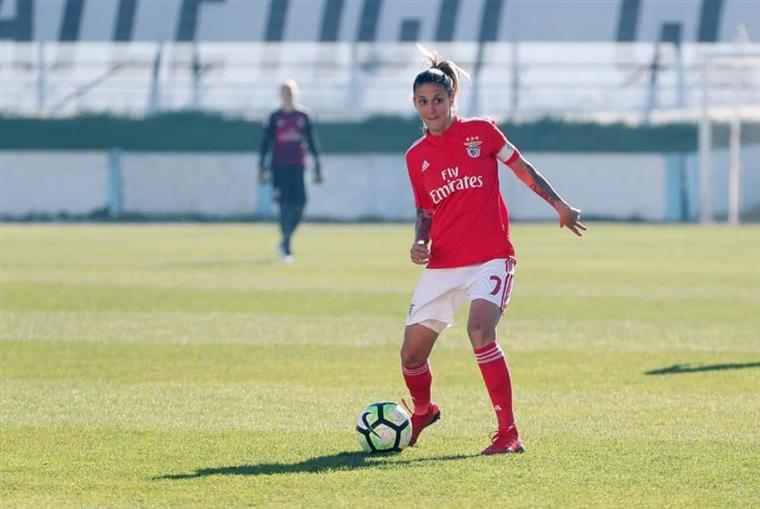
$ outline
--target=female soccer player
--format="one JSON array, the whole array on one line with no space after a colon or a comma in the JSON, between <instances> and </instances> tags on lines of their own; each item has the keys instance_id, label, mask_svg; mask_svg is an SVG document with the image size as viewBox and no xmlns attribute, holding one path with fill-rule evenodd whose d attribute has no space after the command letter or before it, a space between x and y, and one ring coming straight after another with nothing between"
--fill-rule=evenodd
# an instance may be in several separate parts
<instances>
[{"instance_id":1,"label":"female soccer player","mask_svg":"<svg viewBox=\"0 0 760 509\"><path fill-rule=\"evenodd\" d=\"M580 220L580 211L564 201L541 174L520 154L493 122L482 118L458 118L454 113L460 77L467 74L452 62L428 53L429 68L417 75L413 83L413 103L425 127L425 134L412 145L406 154L406 162L417 209L415 236L410 252L412 263L428 266L422 273L409 310L401 354L402 372L413 401L411 446L416 442L422 430L440 418L440 409L431 399L432 374L428 358L440 333L452 323L456 311L467 298L470 304L467 331L499 425L483 454L517 453L525 451L514 420L510 374L503 352L496 341L496 327L509 302L515 271L515 251L510 241L508 213L500 192L497 161L502 161L529 187L558 211L560 227L566 227L580 237L586 228Z\"/></svg>"},{"instance_id":2,"label":"female soccer player","mask_svg":"<svg viewBox=\"0 0 760 509\"><path fill-rule=\"evenodd\" d=\"M301 220L306 200L304 179L305 153L307 145L314 159L314 182L319 184L323 181L318 146L310 118L306 110L296 106L298 91L296 81L289 80L281 85L280 91L282 107L271 114L265 129L260 150L259 169L259 181L263 183L272 180L274 199L279 203L279 221L282 239L278 247L281 259L286 262L294 261L291 246L291 238ZM270 165L266 163L270 145L272 145Z\"/></svg>"}]
</instances>

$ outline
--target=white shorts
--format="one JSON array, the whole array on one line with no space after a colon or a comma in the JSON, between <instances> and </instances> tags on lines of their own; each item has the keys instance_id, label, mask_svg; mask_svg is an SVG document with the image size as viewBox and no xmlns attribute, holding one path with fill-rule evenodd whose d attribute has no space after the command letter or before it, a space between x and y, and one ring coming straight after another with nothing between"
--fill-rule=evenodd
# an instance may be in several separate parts
<instances>
[{"instance_id":1,"label":"white shorts","mask_svg":"<svg viewBox=\"0 0 760 509\"><path fill-rule=\"evenodd\" d=\"M409 309L406 325L421 324L439 333L453 324L455 314L466 298L470 302L476 299L482 299L494 303L504 312L509 303L515 271L516 262L514 258L494 259L480 265L446 269L425 269L421 276Z\"/></svg>"}]
</instances>

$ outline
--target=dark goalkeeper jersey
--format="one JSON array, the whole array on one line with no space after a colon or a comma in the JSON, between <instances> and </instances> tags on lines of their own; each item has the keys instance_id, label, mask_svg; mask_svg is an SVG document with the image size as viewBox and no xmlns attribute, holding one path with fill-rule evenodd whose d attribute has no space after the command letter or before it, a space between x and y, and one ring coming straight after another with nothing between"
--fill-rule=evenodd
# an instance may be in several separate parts
<instances>
[{"instance_id":1,"label":"dark goalkeeper jersey","mask_svg":"<svg viewBox=\"0 0 760 509\"><path fill-rule=\"evenodd\" d=\"M297 109L290 111L279 109L270 115L268 122L265 127L260 153L262 161L271 147L272 155L271 166L296 166L305 167L305 153L307 148L315 157L319 154L309 115L303 110Z\"/></svg>"}]
</instances>

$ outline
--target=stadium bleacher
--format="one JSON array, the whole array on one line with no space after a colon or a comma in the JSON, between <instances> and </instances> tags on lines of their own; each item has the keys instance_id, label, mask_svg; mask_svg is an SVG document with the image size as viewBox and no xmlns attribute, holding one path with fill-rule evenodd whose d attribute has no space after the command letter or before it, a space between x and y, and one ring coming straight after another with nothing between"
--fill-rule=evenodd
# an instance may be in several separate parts
<instances>
[{"instance_id":1,"label":"stadium bleacher","mask_svg":"<svg viewBox=\"0 0 760 509\"><path fill-rule=\"evenodd\" d=\"M657 42L665 24L678 26L682 42L729 42L738 23L744 24L755 41L760 34L760 5L756 2L740 0L343 0L4 0L0 4L0 39L27 41L93 42L98 41L135 41L220 42L224 41L291 42L405 42L421 40L438 42L545 41Z\"/></svg>"}]
</instances>

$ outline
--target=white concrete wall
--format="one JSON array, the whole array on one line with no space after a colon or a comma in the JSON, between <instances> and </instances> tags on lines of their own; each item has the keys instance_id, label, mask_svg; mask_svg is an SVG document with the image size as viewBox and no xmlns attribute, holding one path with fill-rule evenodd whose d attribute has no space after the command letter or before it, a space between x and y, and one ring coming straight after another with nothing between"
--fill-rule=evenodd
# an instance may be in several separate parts
<instances>
[{"instance_id":1,"label":"white concrete wall","mask_svg":"<svg viewBox=\"0 0 760 509\"><path fill-rule=\"evenodd\" d=\"M258 157L249 153L230 154L190 153L163 154L158 153L125 153L122 159L123 211L129 213L162 215L185 214L212 216L251 215L257 210L256 195L256 172Z\"/></svg>"},{"instance_id":2,"label":"white concrete wall","mask_svg":"<svg viewBox=\"0 0 760 509\"><path fill-rule=\"evenodd\" d=\"M268 205L256 179L257 156L252 153L124 153L121 158L122 206L123 213L162 216L248 217L257 215ZM666 156L661 154L526 153L526 155L568 201L584 211L584 215L619 219L666 220L668 204ZM32 215L86 215L107 207L109 199L108 156L107 152L66 152L0 151L0 217L17 218ZM372 219L411 220L414 216L414 206L402 153L397 154L325 155L322 162L327 181L321 186L312 185L309 172L307 218L342 220ZM508 169L503 168L501 175L502 188L512 219L555 219L554 211L515 177ZM741 210L746 211L760 208L760 146L745 147L743 154L742 195ZM713 207L716 214L725 214L727 189L727 150L717 150L714 158ZM690 198L695 206L698 193L695 181L689 181ZM694 155L687 158L691 180L695 180Z\"/></svg>"},{"instance_id":3,"label":"white concrete wall","mask_svg":"<svg viewBox=\"0 0 760 509\"><path fill-rule=\"evenodd\" d=\"M741 178L740 211L760 210L760 145L744 146L741 152L742 169ZM728 149L714 150L711 185L713 197L712 203L713 215L726 216L728 212L728 171L730 160ZM699 171L699 162L697 154L691 154L687 160L687 165L695 180ZM698 185L694 186L694 191L698 194ZM696 209L693 217L699 216Z\"/></svg>"},{"instance_id":4,"label":"white concrete wall","mask_svg":"<svg viewBox=\"0 0 760 509\"><path fill-rule=\"evenodd\" d=\"M584 215L626 219L634 218L653 221L665 220L666 204L665 157L660 154L636 154L528 153L524 156L545 176L560 195L570 203L583 210ZM518 219L556 219L556 212L509 171L504 170L501 177L502 189L511 217Z\"/></svg>"},{"instance_id":5,"label":"white concrete wall","mask_svg":"<svg viewBox=\"0 0 760 509\"><path fill-rule=\"evenodd\" d=\"M67 214L78 215L87 214L107 206L108 200L108 156L106 152L60 152L2 151L0 155L0 217L18 217L36 214L51 215Z\"/></svg>"},{"instance_id":6,"label":"white concrete wall","mask_svg":"<svg viewBox=\"0 0 760 509\"><path fill-rule=\"evenodd\" d=\"M316 186L310 183L308 190L309 202L306 213L306 217L323 217L347 220L362 218L383 218L392 220L411 219L415 217L415 209L412 194L407 175L403 154L395 155L378 154L374 155L323 156L323 170L327 179L322 185Z\"/></svg>"}]
</instances>

